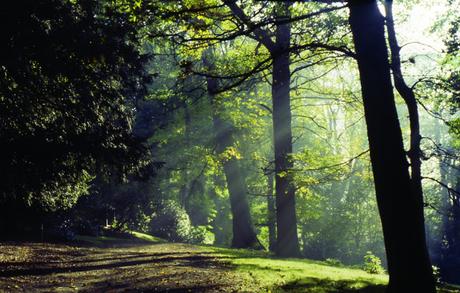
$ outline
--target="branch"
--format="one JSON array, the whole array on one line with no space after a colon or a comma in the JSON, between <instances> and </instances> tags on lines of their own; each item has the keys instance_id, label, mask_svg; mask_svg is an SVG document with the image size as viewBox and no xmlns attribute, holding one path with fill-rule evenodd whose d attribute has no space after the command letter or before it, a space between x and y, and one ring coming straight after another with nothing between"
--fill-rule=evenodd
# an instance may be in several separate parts
<instances>
[{"instance_id":1,"label":"branch","mask_svg":"<svg viewBox=\"0 0 460 293\"><path fill-rule=\"evenodd\" d=\"M453 203L459 207L460 207L459 198L460 200L460 193L456 190L450 187L446 184L439 180L431 177L427 177L423 176L421 178L422 180L425 179L433 181L437 183L441 186L447 189L449 196L453 202Z\"/></svg>"},{"instance_id":2,"label":"branch","mask_svg":"<svg viewBox=\"0 0 460 293\"><path fill-rule=\"evenodd\" d=\"M232 0L224 0L224 3L227 5L237 18L241 20L246 26L253 31L258 41L262 43L269 51L273 51L275 47L275 44L268 34L268 32L262 29L252 22L240 7L236 3L236 1Z\"/></svg>"},{"instance_id":3,"label":"branch","mask_svg":"<svg viewBox=\"0 0 460 293\"><path fill-rule=\"evenodd\" d=\"M290 170L297 171L318 171L331 168L337 167L348 164L369 152L369 149L367 149L367 150L353 157L346 161L340 163L324 166L323 166L316 168L304 169L300 169L294 170L296 169L292 169Z\"/></svg>"},{"instance_id":4,"label":"branch","mask_svg":"<svg viewBox=\"0 0 460 293\"><path fill-rule=\"evenodd\" d=\"M346 56L356 59L356 54L351 50L345 46L337 46L313 42L315 43L311 43L302 45L294 46L290 48L290 51L297 51L305 49L324 49L329 51L333 51L342 53Z\"/></svg>"}]
</instances>

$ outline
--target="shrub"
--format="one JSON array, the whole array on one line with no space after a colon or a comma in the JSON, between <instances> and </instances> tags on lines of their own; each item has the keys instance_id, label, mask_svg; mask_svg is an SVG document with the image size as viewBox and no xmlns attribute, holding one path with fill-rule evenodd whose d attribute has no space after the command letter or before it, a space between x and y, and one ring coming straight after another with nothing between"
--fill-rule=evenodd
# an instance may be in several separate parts
<instances>
[{"instance_id":1,"label":"shrub","mask_svg":"<svg viewBox=\"0 0 460 293\"><path fill-rule=\"evenodd\" d=\"M189 242L195 244L209 244L209 245L213 244L215 240L215 236L214 235L209 229L207 226L194 226L196 227L192 227L189 239Z\"/></svg>"},{"instance_id":2,"label":"shrub","mask_svg":"<svg viewBox=\"0 0 460 293\"><path fill-rule=\"evenodd\" d=\"M363 270L371 274L380 274L385 272L384 268L382 267L380 258L376 256L370 251L368 251L364 257L364 259Z\"/></svg>"},{"instance_id":3,"label":"shrub","mask_svg":"<svg viewBox=\"0 0 460 293\"><path fill-rule=\"evenodd\" d=\"M340 260L332 258L327 258L325 261L328 265L333 266L343 266L342 262Z\"/></svg>"},{"instance_id":4,"label":"shrub","mask_svg":"<svg viewBox=\"0 0 460 293\"><path fill-rule=\"evenodd\" d=\"M175 202L173 201L165 201L160 203L151 218L150 225L150 233L155 236L175 242L189 242L191 230L192 226L189 217L184 209Z\"/></svg>"}]
</instances>

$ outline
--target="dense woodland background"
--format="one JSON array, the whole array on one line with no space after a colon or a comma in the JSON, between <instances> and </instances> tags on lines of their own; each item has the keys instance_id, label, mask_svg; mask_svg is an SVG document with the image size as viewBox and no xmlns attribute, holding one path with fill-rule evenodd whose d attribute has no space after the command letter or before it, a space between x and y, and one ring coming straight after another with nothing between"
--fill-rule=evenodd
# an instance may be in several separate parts
<instances>
[{"instance_id":1,"label":"dense woodland background","mask_svg":"<svg viewBox=\"0 0 460 293\"><path fill-rule=\"evenodd\" d=\"M70 241L77 235L103 235L128 230L142 231L172 241L241 248L268 249L283 257L301 257L353 265L368 262L379 271L378 258L390 274L390 288L402 293L408 281L417 283L418 292L434 292L433 264L438 280L460 284L460 169L459 64L460 31L459 2L454 0L425 3L421 1L241 1L197 0L169 1L21 0L0 11L0 146L0 238L7 239Z\"/></svg>"}]
</instances>

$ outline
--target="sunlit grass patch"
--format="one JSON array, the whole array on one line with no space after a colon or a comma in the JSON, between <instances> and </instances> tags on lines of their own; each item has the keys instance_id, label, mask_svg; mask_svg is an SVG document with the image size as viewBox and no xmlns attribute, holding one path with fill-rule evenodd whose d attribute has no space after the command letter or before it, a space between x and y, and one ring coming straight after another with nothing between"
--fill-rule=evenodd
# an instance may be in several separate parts
<instances>
[{"instance_id":1,"label":"sunlit grass patch","mask_svg":"<svg viewBox=\"0 0 460 293\"><path fill-rule=\"evenodd\" d=\"M147 243L165 243L166 241L160 238L154 236L139 232L133 231L123 232L119 233L118 237L106 236L89 236L77 235L74 240L78 243L83 244L98 246L102 246L132 243L140 242Z\"/></svg>"},{"instance_id":2,"label":"sunlit grass patch","mask_svg":"<svg viewBox=\"0 0 460 293\"><path fill-rule=\"evenodd\" d=\"M274 292L292 291L297 292L345 292L349 291L374 292L384 292L384 288L388 281L388 276L384 274L371 274L359 269L343 266L332 266L323 262L304 259L280 259L267 252L259 251L237 250L218 248L211 248L214 252L222 258L228 260L229 264L233 265L235 270L243 275L252 282L256 283L261 288Z\"/></svg>"},{"instance_id":3,"label":"sunlit grass patch","mask_svg":"<svg viewBox=\"0 0 460 293\"><path fill-rule=\"evenodd\" d=\"M130 234L134 236L137 239L142 240L148 242L161 243L165 243L166 241L166 240L147 234L139 232L134 231L130 231Z\"/></svg>"}]
</instances>

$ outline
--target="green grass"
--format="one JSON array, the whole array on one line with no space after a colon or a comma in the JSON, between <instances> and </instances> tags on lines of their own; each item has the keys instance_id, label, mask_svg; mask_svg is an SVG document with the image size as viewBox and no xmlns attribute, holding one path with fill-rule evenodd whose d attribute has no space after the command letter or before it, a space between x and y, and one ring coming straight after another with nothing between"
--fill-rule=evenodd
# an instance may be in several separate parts
<instances>
[{"instance_id":1,"label":"green grass","mask_svg":"<svg viewBox=\"0 0 460 293\"><path fill-rule=\"evenodd\" d=\"M136 238L147 242L159 243L163 243L167 242L167 241L158 237L153 236L148 234L143 233L134 231L130 231L132 232L128 232Z\"/></svg>"},{"instance_id":2,"label":"green grass","mask_svg":"<svg viewBox=\"0 0 460 293\"><path fill-rule=\"evenodd\" d=\"M285 291L294 292L384 292L384 288L388 281L388 276L383 274L378 275L366 273L365 271L359 269L342 266L332 266L323 262L304 259L283 259L277 258L266 252L217 248L209 248L223 259L227 259L230 264L234 266L235 270L243 275L251 282L257 283L260 288L265 288L272 292L281 292Z\"/></svg>"},{"instance_id":3,"label":"green grass","mask_svg":"<svg viewBox=\"0 0 460 293\"><path fill-rule=\"evenodd\" d=\"M244 276L249 283L254 287L254 282L260 288L259 292L314 292L318 293L333 292L344 292L383 293L388 282L388 275L384 274L370 274L358 268L340 265L334 266L326 262L303 259L288 258L288 259L277 258L273 254L263 251L254 251L242 249L234 249L210 247L205 247L204 250L210 250L221 258L228 261L240 275ZM460 286L445 284L438 287L438 293L460 293Z\"/></svg>"}]
</instances>

